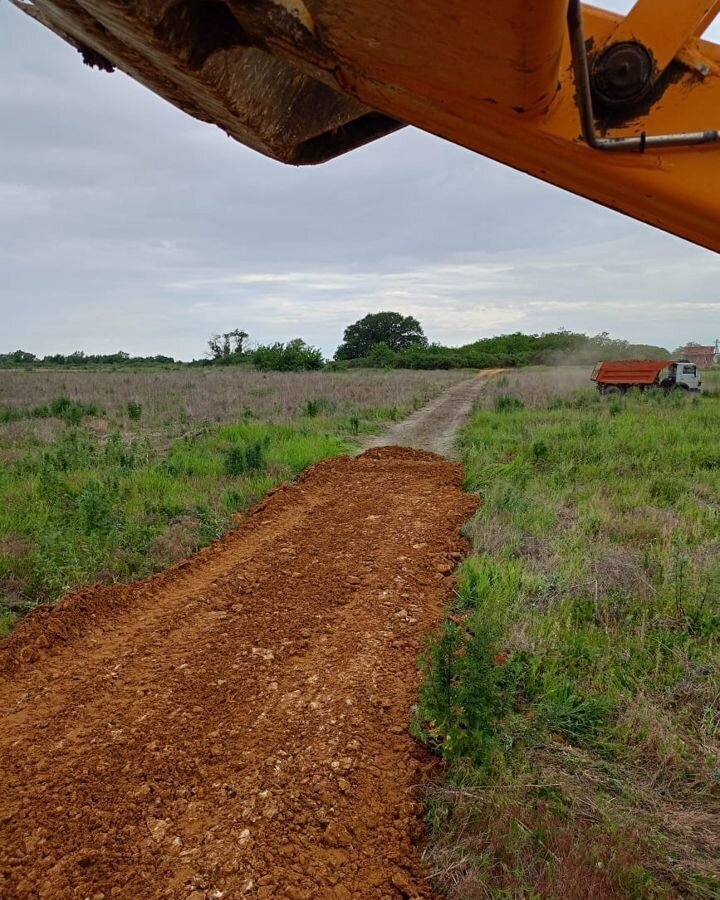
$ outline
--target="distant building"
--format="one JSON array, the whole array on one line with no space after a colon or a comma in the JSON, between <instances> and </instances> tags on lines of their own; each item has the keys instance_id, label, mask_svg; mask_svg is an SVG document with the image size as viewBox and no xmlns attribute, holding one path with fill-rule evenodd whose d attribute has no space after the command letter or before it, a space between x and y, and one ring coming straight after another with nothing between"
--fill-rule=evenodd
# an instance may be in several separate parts
<instances>
[{"instance_id":1,"label":"distant building","mask_svg":"<svg viewBox=\"0 0 720 900\"><path fill-rule=\"evenodd\" d=\"M690 344L685 347L681 351L684 359L696 364L700 368L713 366L715 361L715 345L708 346L694 345Z\"/></svg>"}]
</instances>

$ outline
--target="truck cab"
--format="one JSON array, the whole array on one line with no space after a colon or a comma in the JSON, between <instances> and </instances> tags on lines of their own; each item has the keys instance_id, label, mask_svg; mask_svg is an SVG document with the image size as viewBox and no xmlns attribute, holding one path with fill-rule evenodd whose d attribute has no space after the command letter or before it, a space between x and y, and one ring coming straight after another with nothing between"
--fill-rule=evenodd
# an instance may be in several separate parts
<instances>
[{"instance_id":1,"label":"truck cab","mask_svg":"<svg viewBox=\"0 0 720 900\"><path fill-rule=\"evenodd\" d=\"M697 365L686 360L680 360L671 364L668 368L668 376L663 382L664 387L682 389L693 392L699 392L702 384L698 377Z\"/></svg>"}]
</instances>

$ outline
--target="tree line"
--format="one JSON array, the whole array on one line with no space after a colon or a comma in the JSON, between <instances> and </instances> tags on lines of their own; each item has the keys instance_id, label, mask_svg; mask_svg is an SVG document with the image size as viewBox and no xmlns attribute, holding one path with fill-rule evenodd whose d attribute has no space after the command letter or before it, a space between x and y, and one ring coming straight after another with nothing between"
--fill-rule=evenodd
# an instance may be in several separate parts
<instances>
[{"instance_id":1,"label":"tree line","mask_svg":"<svg viewBox=\"0 0 720 900\"><path fill-rule=\"evenodd\" d=\"M429 342L419 321L391 310L367 315L347 327L332 361L326 361L320 349L299 338L283 343L251 344L247 332L239 328L213 335L208 339L206 357L185 364L165 355L136 357L122 351L111 354L86 354L80 350L68 355L55 354L41 358L22 350L0 355L0 367L17 367L160 366L164 365L207 366L247 365L262 370L287 371L318 370L325 367L337 370L359 367L424 369L517 367L538 364L592 364L603 359L670 359L670 354L665 348L611 338L607 332L592 336L562 329L540 334L526 334L519 332L481 339L458 347L451 347Z\"/></svg>"},{"instance_id":2,"label":"tree line","mask_svg":"<svg viewBox=\"0 0 720 900\"><path fill-rule=\"evenodd\" d=\"M11 368L26 366L31 367L66 367L77 368L98 366L157 365L171 365L177 362L173 357L161 354L149 356L133 356L124 351L119 351L109 354L88 354L79 350L67 355L57 353L40 357L30 352L18 350L10 353L0 354L0 367Z\"/></svg>"},{"instance_id":3,"label":"tree line","mask_svg":"<svg viewBox=\"0 0 720 900\"><path fill-rule=\"evenodd\" d=\"M602 359L670 359L667 348L646 344L634 344L624 340L611 338L607 331L593 336L562 329L537 335L519 332L480 339L456 348L428 342L420 325L413 317L401 317L393 312L368 316L346 329L344 340L335 354L334 367L374 366L421 369L517 367L542 364L593 364ZM377 316L397 317L385 332L386 338L379 338ZM399 319L403 319L404 327L398 340Z\"/></svg>"}]
</instances>

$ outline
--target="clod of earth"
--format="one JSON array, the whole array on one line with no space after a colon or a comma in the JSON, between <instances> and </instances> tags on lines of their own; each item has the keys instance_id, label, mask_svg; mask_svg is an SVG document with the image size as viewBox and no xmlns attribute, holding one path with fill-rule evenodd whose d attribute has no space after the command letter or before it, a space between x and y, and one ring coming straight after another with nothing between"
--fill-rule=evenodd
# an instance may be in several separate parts
<instances>
[{"instance_id":1,"label":"clod of earth","mask_svg":"<svg viewBox=\"0 0 720 900\"><path fill-rule=\"evenodd\" d=\"M418 686L417 660L425 634L439 619L453 587L452 566L466 546L458 531L475 509L476 499L462 493L460 467L428 452L380 447L355 458L319 462L295 484L273 493L235 530L213 546L144 583L91 588L28 617L0 651L0 704L4 719L0 734L0 894L5 897L222 897L353 898L427 897L432 894L415 845L424 832L416 789L433 766L406 731Z\"/></svg>"}]
</instances>

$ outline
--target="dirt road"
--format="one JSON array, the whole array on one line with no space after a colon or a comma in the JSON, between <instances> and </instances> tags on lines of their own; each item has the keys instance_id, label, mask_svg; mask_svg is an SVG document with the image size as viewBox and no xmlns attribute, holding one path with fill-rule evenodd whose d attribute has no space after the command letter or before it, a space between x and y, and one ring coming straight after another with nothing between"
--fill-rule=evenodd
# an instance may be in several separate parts
<instances>
[{"instance_id":1,"label":"dirt road","mask_svg":"<svg viewBox=\"0 0 720 900\"><path fill-rule=\"evenodd\" d=\"M451 456L455 434L471 415L474 403L485 388L487 379L495 376L505 370L499 369L482 370L476 375L448 389L426 405L382 434L370 440L365 447L394 446L405 446Z\"/></svg>"},{"instance_id":2,"label":"dirt road","mask_svg":"<svg viewBox=\"0 0 720 900\"><path fill-rule=\"evenodd\" d=\"M474 510L476 501L462 492L459 466L429 454L403 449L374 450L354 459L341 458L317 464L295 485L278 490L235 531L187 561L143 583L91 588L26 621L0 649L0 896L30 898L390 898L430 896L415 844L423 832L415 790L431 764L406 731L418 685L417 660L423 641L453 589L452 571L465 548L458 529Z\"/></svg>"}]
</instances>

